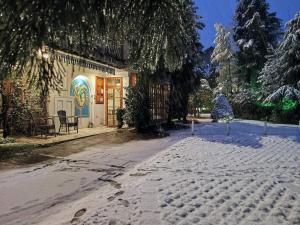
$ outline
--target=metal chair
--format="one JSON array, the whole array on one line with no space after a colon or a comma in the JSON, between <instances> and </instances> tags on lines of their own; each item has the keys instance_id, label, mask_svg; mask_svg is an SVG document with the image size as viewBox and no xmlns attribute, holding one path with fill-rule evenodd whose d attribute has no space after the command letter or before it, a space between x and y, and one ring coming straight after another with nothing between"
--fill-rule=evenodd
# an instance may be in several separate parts
<instances>
[{"instance_id":1,"label":"metal chair","mask_svg":"<svg viewBox=\"0 0 300 225\"><path fill-rule=\"evenodd\" d=\"M66 115L66 111L62 110L61 110L57 112L59 119L60 123L59 130L60 133L61 128L65 127L66 132L70 133L70 127L74 127L74 131L76 129L78 134L78 117L76 116L68 116Z\"/></svg>"}]
</instances>

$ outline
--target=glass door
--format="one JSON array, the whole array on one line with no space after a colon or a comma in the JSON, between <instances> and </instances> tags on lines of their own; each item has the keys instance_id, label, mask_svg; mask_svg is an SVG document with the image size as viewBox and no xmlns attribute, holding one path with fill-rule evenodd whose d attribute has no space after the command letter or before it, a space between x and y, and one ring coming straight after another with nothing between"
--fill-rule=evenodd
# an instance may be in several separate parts
<instances>
[{"instance_id":1,"label":"glass door","mask_svg":"<svg viewBox=\"0 0 300 225\"><path fill-rule=\"evenodd\" d=\"M122 78L107 78L107 83L106 87L107 99L106 98L107 105L106 116L107 114L106 122L107 126L116 126L117 124L116 111L117 109L122 107L122 102L123 98L122 93L123 87L122 82Z\"/></svg>"}]
</instances>

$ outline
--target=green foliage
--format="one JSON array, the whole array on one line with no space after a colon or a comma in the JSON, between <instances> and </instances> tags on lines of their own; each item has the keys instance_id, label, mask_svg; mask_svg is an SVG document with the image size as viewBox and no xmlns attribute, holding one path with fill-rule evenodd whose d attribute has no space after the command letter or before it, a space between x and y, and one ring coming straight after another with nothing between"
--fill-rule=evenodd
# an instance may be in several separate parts
<instances>
[{"instance_id":1,"label":"green foliage","mask_svg":"<svg viewBox=\"0 0 300 225\"><path fill-rule=\"evenodd\" d=\"M116 112L116 115L118 123L118 127L119 129L123 127L122 126L124 125L124 116L126 111L124 110L126 109L118 108Z\"/></svg>"},{"instance_id":2,"label":"green foliage","mask_svg":"<svg viewBox=\"0 0 300 225\"><path fill-rule=\"evenodd\" d=\"M29 100L33 100L31 95L32 99L23 98L25 97L23 93L23 92L27 87L27 85L22 82L23 81L16 79L13 83L13 91L10 96L10 101L11 99L10 106L11 110L8 119L10 126L11 131L13 134L17 134L21 133L24 134L29 132L30 130L30 122L31 118L30 115L31 109L30 111L29 104L30 104ZM30 91L34 92L33 90Z\"/></svg>"},{"instance_id":3,"label":"green foliage","mask_svg":"<svg viewBox=\"0 0 300 225\"><path fill-rule=\"evenodd\" d=\"M189 113L195 114L204 113L210 113L213 107L213 92L208 85L206 88L204 85L201 85L199 90L190 95L189 102ZM201 82L203 81L202 79Z\"/></svg>"},{"instance_id":4,"label":"green foliage","mask_svg":"<svg viewBox=\"0 0 300 225\"><path fill-rule=\"evenodd\" d=\"M262 102L257 102L257 105L261 107L268 108L275 108L276 105L274 103L270 102L264 102L260 103Z\"/></svg>"},{"instance_id":5,"label":"green foliage","mask_svg":"<svg viewBox=\"0 0 300 225\"><path fill-rule=\"evenodd\" d=\"M297 108L298 104L298 101L285 97L281 100L276 102L277 103L271 102L261 102L263 103L258 102L257 104L258 106L272 109L276 109L277 110L286 112L291 111Z\"/></svg>"},{"instance_id":6,"label":"green foliage","mask_svg":"<svg viewBox=\"0 0 300 225\"><path fill-rule=\"evenodd\" d=\"M285 97L275 102L263 101L258 101L259 97L257 94L249 90L244 90L240 93L235 95L232 101L232 105L234 113L238 118L248 119L263 120L267 119L270 121L280 123L290 123L297 124L300 119L300 106L296 100L289 99Z\"/></svg>"},{"instance_id":7,"label":"green foliage","mask_svg":"<svg viewBox=\"0 0 300 225\"><path fill-rule=\"evenodd\" d=\"M126 111L124 117L127 124L132 127L135 127L138 132L146 131L149 127L151 118L149 108L150 110L150 106L148 93L148 89L145 84L144 84L139 80L136 85L137 86L132 87L128 87L126 90L126 94L125 101Z\"/></svg>"},{"instance_id":8,"label":"green foliage","mask_svg":"<svg viewBox=\"0 0 300 225\"><path fill-rule=\"evenodd\" d=\"M286 112L291 111L297 108L298 104L298 102L294 100L286 98L284 100L283 98L282 105L282 110Z\"/></svg>"},{"instance_id":9,"label":"green foliage","mask_svg":"<svg viewBox=\"0 0 300 225\"><path fill-rule=\"evenodd\" d=\"M237 118L248 119L252 119L257 120L264 119L269 115L270 115L272 110L270 108L266 107L262 107L259 105L263 103L258 103L257 99L258 97L255 92L252 91L252 89L243 89L238 93L234 95L231 101L232 106L234 113L234 114Z\"/></svg>"}]
</instances>

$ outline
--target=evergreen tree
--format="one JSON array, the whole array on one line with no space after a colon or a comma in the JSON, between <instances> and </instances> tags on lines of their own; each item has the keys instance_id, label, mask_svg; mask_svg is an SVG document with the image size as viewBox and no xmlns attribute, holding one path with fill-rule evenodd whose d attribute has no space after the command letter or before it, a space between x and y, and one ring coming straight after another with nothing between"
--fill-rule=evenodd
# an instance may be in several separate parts
<instances>
[{"instance_id":1,"label":"evergreen tree","mask_svg":"<svg viewBox=\"0 0 300 225\"><path fill-rule=\"evenodd\" d=\"M282 86L285 85L289 85L297 89L297 84L300 80L300 13L297 13L293 19L289 21L286 25L286 29L282 43L278 46L279 47L271 52L273 52L269 57L268 55L268 60L265 65L261 72L260 80L264 88L263 89L267 95L272 93Z\"/></svg>"},{"instance_id":2,"label":"evergreen tree","mask_svg":"<svg viewBox=\"0 0 300 225\"><path fill-rule=\"evenodd\" d=\"M216 45L213 52L211 56L212 63L217 63L220 76L218 78L218 87L223 93L228 94L232 94L233 90L233 82L234 78L233 75L235 74L236 66L234 53L235 55L234 49L231 32L227 30L220 24L215 24L216 32L215 45Z\"/></svg>"},{"instance_id":3,"label":"evergreen tree","mask_svg":"<svg viewBox=\"0 0 300 225\"><path fill-rule=\"evenodd\" d=\"M200 38L197 29L203 29L204 24L200 23L194 28L192 35L192 41L189 47L190 51L185 60L181 69L174 72L169 73L170 77L170 88L169 111L168 109L169 115L168 122L170 123L173 118L183 119L184 122L186 122L186 118L188 114L188 108L189 98L191 94L198 90L200 83L201 76L203 76L203 61L202 63L203 55L203 51L202 53L203 45L199 42Z\"/></svg>"},{"instance_id":4,"label":"evergreen tree","mask_svg":"<svg viewBox=\"0 0 300 225\"><path fill-rule=\"evenodd\" d=\"M195 48L195 43L194 39L195 35L195 30L203 28L203 24L199 22L200 18L196 12L196 8L193 0L165 0L161 1L145 0L147 1L133 0L140 3L137 4L128 4L132 6L127 17L127 24L125 23L124 27L128 28L126 32L128 38L131 45L131 53L130 58L134 68L140 71L148 70L155 71L158 63L161 57L163 58L167 70L172 72L173 71L180 70L188 55L192 55Z\"/></svg>"},{"instance_id":5,"label":"evergreen tree","mask_svg":"<svg viewBox=\"0 0 300 225\"><path fill-rule=\"evenodd\" d=\"M264 0L239 0L235 15L234 38L240 49L238 56L238 62L241 69L242 79L251 84L253 88L255 88L258 74L266 60L266 56L270 47L276 47L281 33L280 24L280 20L276 17L276 13L269 13L269 4Z\"/></svg>"},{"instance_id":6,"label":"evergreen tree","mask_svg":"<svg viewBox=\"0 0 300 225\"><path fill-rule=\"evenodd\" d=\"M130 63L136 69L142 71L149 70L154 72L160 57L164 58L166 68L171 71L180 70L188 55L191 55L195 47L194 36L195 29L199 26L198 17L192 0L164 0L160 1L146 0L111 0L107 1L97 0L63 0L47 1L1 0L0 5L0 82L13 74L19 76L27 75L31 84L37 86L41 89L42 99L46 99L50 89L61 89L62 77L66 74L59 58L55 53L55 49L60 48L69 51L77 50L80 55L87 56L95 49L105 46L117 46L125 41L130 42Z\"/></svg>"},{"instance_id":7,"label":"evergreen tree","mask_svg":"<svg viewBox=\"0 0 300 225\"><path fill-rule=\"evenodd\" d=\"M44 63L36 62L39 52L45 45L49 47L48 52L57 47L62 47L72 51L75 47L82 55L89 55L91 51L101 45L117 45L125 40L129 41L131 48L130 54L132 61L139 70L148 69L155 70L159 57L164 57L168 69L173 70L180 69L187 55L191 50L192 36L198 20L192 0L169 0L157 1L147 0L143 1L139 0L115 0L111 1L91 0L75 0L43 1L3 0L0 4L0 74L1 78L7 75L12 70L22 72L29 62L40 67ZM53 71L52 78L59 80L60 76ZM49 78L45 75L42 80Z\"/></svg>"},{"instance_id":8,"label":"evergreen tree","mask_svg":"<svg viewBox=\"0 0 300 225\"><path fill-rule=\"evenodd\" d=\"M214 51L214 47L210 47L204 51L203 54L203 65L204 79L207 79L208 82L210 87L213 89L217 87L217 78L219 77L219 73L216 62L212 62L211 57Z\"/></svg>"}]
</instances>

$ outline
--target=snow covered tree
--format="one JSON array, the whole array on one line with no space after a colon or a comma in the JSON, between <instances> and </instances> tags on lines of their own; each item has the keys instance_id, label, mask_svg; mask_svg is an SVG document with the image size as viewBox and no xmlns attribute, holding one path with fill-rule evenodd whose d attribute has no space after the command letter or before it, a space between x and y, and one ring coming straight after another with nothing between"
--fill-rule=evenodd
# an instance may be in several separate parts
<instances>
[{"instance_id":1,"label":"snow covered tree","mask_svg":"<svg viewBox=\"0 0 300 225\"><path fill-rule=\"evenodd\" d=\"M227 30L220 24L215 24L216 33L216 37L214 42L216 46L215 47L213 52L211 56L212 63L217 63L218 65L220 77L219 75L218 80L218 86L219 90L226 94L232 94L233 90L233 79L234 79L233 75L235 74L236 70L236 62L234 54L235 54L234 49L231 32Z\"/></svg>"},{"instance_id":2,"label":"snow covered tree","mask_svg":"<svg viewBox=\"0 0 300 225\"><path fill-rule=\"evenodd\" d=\"M137 69L148 69L155 70L160 57L164 57L168 69L173 70L180 69L187 54L191 51L193 42L192 37L194 30L198 25L198 18L193 1L189 0L166 0L160 1L144 0L116 0L112 1L90 0L31 1L15 0L17 1L3 0L0 4L0 60L1 64L0 73L2 78L12 69L22 71L32 57L37 57L39 49L43 49L44 45L48 46L50 52L55 47L63 47L68 50L78 49L81 54L89 56L92 50L101 45L117 45L125 40L129 42L131 47L130 56ZM54 79L57 74L53 73Z\"/></svg>"},{"instance_id":3,"label":"snow covered tree","mask_svg":"<svg viewBox=\"0 0 300 225\"><path fill-rule=\"evenodd\" d=\"M281 34L281 30L280 28L281 24L280 20L276 17L276 13L269 13L269 4L264 0L239 0L235 13L234 38L240 49L238 53L238 62L241 69L241 76L246 82L251 84L252 88L256 88L258 73L261 69L266 61L266 56L270 47L276 47Z\"/></svg>"},{"instance_id":4,"label":"snow covered tree","mask_svg":"<svg viewBox=\"0 0 300 225\"><path fill-rule=\"evenodd\" d=\"M58 0L48 1L0 0L0 81L6 79L12 74L19 76L26 74L32 84L38 86L42 91L42 96L47 96L49 89L59 89L65 72L54 49L61 48L68 51L75 51L83 56L91 57L91 52L99 47L108 46L115 47L127 40L130 45L130 64L140 71L147 70L154 71L160 58L164 59L166 68L171 71L179 70L195 47L194 32L200 25L193 0L164 0L160 1L146 0L112 0L108 1L96 0Z\"/></svg>"},{"instance_id":5,"label":"snow covered tree","mask_svg":"<svg viewBox=\"0 0 300 225\"><path fill-rule=\"evenodd\" d=\"M170 74L170 87L169 110L169 115L168 122L170 123L173 118L181 119L185 122L187 121L188 109L189 98L191 94L192 94L199 88L200 84L200 80L202 73L202 68L198 68L201 64L201 59L200 54L202 49L202 45L198 42L198 47L194 49L194 53L187 58L183 65L181 70L174 72ZM194 36L197 37L198 35Z\"/></svg>"},{"instance_id":6,"label":"snow covered tree","mask_svg":"<svg viewBox=\"0 0 300 225\"><path fill-rule=\"evenodd\" d=\"M181 68L188 56L193 54L194 49L196 48L194 38L195 30L202 29L203 25L200 21L201 17L196 14L196 8L193 0L168 0L158 1L148 0L144 1L138 0L132 0L138 2L137 4L128 4L133 7L130 9L130 13L127 17L128 24L123 25L129 28L126 33L131 44L131 62L133 62L135 68L141 71L149 69L153 71L155 70L160 59L163 57L166 68L170 71L175 71ZM123 0L126 2L131 2L133 1Z\"/></svg>"},{"instance_id":7,"label":"snow covered tree","mask_svg":"<svg viewBox=\"0 0 300 225\"><path fill-rule=\"evenodd\" d=\"M204 78L209 82L209 86L213 89L217 87L217 79L219 76L218 66L216 62L212 62L211 57L213 53L214 49L214 47L208 47L203 53L203 66Z\"/></svg>"},{"instance_id":8,"label":"snow covered tree","mask_svg":"<svg viewBox=\"0 0 300 225\"><path fill-rule=\"evenodd\" d=\"M265 65L260 74L260 81L263 87L263 92L267 95L272 93L284 85L289 85L297 89L297 84L300 80L300 17L300 13L297 13L293 19L286 23L286 29L282 43L273 52L269 57L268 55L268 60Z\"/></svg>"}]
</instances>

